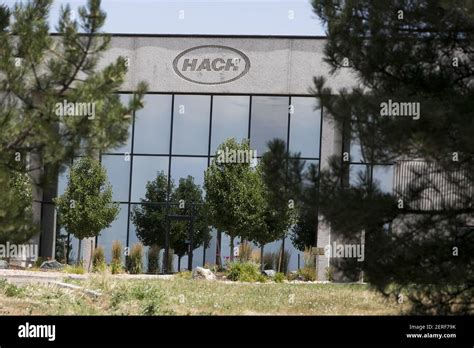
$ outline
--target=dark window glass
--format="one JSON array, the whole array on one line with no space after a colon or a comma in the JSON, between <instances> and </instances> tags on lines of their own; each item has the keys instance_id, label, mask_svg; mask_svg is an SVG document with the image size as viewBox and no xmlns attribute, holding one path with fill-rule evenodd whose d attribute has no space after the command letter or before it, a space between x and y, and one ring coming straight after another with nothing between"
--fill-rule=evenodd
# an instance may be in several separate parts
<instances>
[{"instance_id":1,"label":"dark window glass","mask_svg":"<svg viewBox=\"0 0 474 348\"><path fill-rule=\"evenodd\" d=\"M302 157L308 157L319 158L320 129L321 123L321 111L319 106L319 102L317 99L308 97L291 97L290 118L290 146L289 148L291 152L300 152Z\"/></svg>"},{"instance_id":2,"label":"dark window glass","mask_svg":"<svg viewBox=\"0 0 474 348\"><path fill-rule=\"evenodd\" d=\"M112 243L117 240L121 242L123 249L126 245L127 240L127 228L128 208L128 204L120 204L120 211L116 219L112 222L111 226L103 230L100 234L98 238L98 244L104 248L106 260L108 264L111 260L111 255Z\"/></svg>"},{"instance_id":3,"label":"dark window glass","mask_svg":"<svg viewBox=\"0 0 474 348\"><path fill-rule=\"evenodd\" d=\"M373 182L378 185L383 192L388 193L392 193L393 189L393 165L374 165L373 168Z\"/></svg>"},{"instance_id":4,"label":"dark window glass","mask_svg":"<svg viewBox=\"0 0 474 348\"><path fill-rule=\"evenodd\" d=\"M157 176L159 172L163 171L166 176L168 171L168 166L169 156L134 156L133 161L132 189L131 201L135 202L139 202L141 198L145 198L146 189L146 185L148 181L154 180Z\"/></svg>"},{"instance_id":5,"label":"dark window glass","mask_svg":"<svg viewBox=\"0 0 474 348\"><path fill-rule=\"evenodd\" d=\"M362 154L362 150L359 139L357 137L353 136L350 143L350 154L351 162L365 162L365 161Z\"/></svg>"},{"instance_id":6,"label":"dark window glass","mask_svg":"<svg viewBox=\"0 0 474 348\"><path fill-rule=\"evenodd\" d=\"M130 165L130 156L124 155L102 155L102 165L106 168L109 182L112 186L113 193L112 197L114 201L128 201L129 197L129 187Z\"/></svg>"},{"instance_id":7,"label":"dark window glass","mask_svg":"<svg viewBox=\"0 0 474 348\"><path fill-rule=\"evenodd\" d=\"M117 147L109 151L111 153L126 153L126 152L130 153L131 151L132 128L132 123L134 122L130 122L129 128L128 131L128 137L126 141L123 145ZM120 99L123 105L128 105L128 103L132 95L130 94L120 94Z\"/></svg>"},{"instance_id":8,"label":"dark window glass","mask_svg":"<svg viewBox=\"0 0 474 348\"><path fill-rule=\"evenodd\" d=\"M213 107L211 141L211 155L216 153L217 147L227 139L234 137L239 143L243 139L248 137L248 123L250 98L247 96L215 96L213 99Z\"/></svg>"},{"instance_id":9,"label":"dark window glass","mask_svg":"<svg viewBox=\"0 0 474 348\"><path fill-rule=\"evenodd\" d=\"M365 165L360 164L362 165L351 165L350 168L349 182L350 186L359 186L361 182L367 182L367 175L368 175L367 171L368 167Z\"/></svg>"},{"instance_id":10,"label":"dark window glass","mask_svg":"<svg viewBox=\"0 0 474 348\"><path fill-rule=\"evenodd\" d=\"M177 95L175 98L173 120L174 118L173 131L173 154L188 155L208 155L209 133L210 107L210 96L196 95Z\"/></svg>"},{"instance_id":11,"label":"dark window glass","mask_svg":"<svg viewBox=\"0 0 474 348\"><path fill-rule=\"evenodd\" d=\"M251 129L251 148L257 150L257 155L260 156L267 150L267 142L275 138L279 138L287 142L288 113L289 111L289 97L268 97L252 97L252 104Z\"/></svg>"},{"instance_id":12,"label":"dark window glass","mask_svg":"<svg viewBox=\"0 0 474 348\"><path fill-rule=\"evenodd\" d=\"M171 164L171 176L174 181L176 186L179 184L179 178L185 178L189 175L194 178L194 183L200 185L202 190L204 178L204 172L207 167L207 158L183 157L173 157Z\"/></svg>"},{"instance_id":13,"label":"dark window glass","mask_svg":"<svg viewBox=\"0 0 474 348\"><path fill-rule=\"evenodd\" d=\"M144 99L144 108L136 112L134 136L134 153L155 154L168 154L169 150L172 98L170 95L146 95Z\"/></svg>"}]
</instances>

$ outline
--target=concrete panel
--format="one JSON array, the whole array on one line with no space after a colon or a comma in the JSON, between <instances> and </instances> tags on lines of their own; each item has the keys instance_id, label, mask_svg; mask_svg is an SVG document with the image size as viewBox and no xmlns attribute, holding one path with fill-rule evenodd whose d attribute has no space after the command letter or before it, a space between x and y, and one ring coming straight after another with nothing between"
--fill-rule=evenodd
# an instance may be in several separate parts
<instances>
[{"instance_id":1,"label":"concrete panel","mask_svg":"<svg viewBox=\"0 0 474 348\"><path fill-rule=\"evenodd\" d=\"M130 58L129 70L122 91L133 91L140 80L149 83L149 92L205 93L277 94L294 95L308 95L313 84L313 77L319 75L329 76L329 67L323 60L324 39L256 38L182 37L121 37L112 38L111 48L104 56L101 62L102 66L112 62L120 55ZM229 83L210 85L204 85L186 80L178 75L173 68L173 61L181 53L192 48L210 45L225 46L242 52L250 60L250 70L243 76ZM355 81L354 76L347 70L337 75L328 77L328 86L338 89L348 86Z\"/></svg>"}]
</instances>

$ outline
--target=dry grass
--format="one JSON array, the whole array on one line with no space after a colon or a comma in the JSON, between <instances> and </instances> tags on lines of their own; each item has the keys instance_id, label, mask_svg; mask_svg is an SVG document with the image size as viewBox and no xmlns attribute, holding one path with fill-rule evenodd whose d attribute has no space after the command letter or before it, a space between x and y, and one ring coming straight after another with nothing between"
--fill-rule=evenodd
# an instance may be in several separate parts
<instances>
[{"instance_id":1,"label":"dry grass","mask_svg":"<svg viewBox=\"0 0 474 348\"><path fill-rule=\"evenodd\" d=\"M214 282L177 278L170 280L117 280L105 275L98 275L88 280L73 282L90 289L98 290L104 294L97 299L89 297L80 291L62 289L52 286L36 284L23 287L16 295L16 290L5 291L5 286L0 283L0 315L167 315L384 315L398 315L408 310L407 304L400 305L394 301L388 301L365 285L319 284L257 283L235 283L215 281Z\"/></svg>"}]
</instances>

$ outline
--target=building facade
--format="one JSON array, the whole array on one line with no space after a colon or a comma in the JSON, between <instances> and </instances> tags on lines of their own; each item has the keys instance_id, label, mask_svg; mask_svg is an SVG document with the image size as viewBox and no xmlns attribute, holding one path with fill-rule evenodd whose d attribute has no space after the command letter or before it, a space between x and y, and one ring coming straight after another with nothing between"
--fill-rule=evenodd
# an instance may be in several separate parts
<instances>
[{"instance_id":1,"label":"building facade","mask_svg":"<svg viewBox=\"0 0 474 348\"><path fill-rule=\"evenodd\" d=\"M329 86L336 90L353 86L356 82L355 76L348 70L334 75L329 74L330 66L323 62L325 39L317 37L175 36L113 35L110 51L103 57L101 64L109 64L121 55L127 59L128 72L120 95L125 103L140 81L148 82L149 88L144 107L134 115L127 142L122 146L101 154L101 161L107 170L113 189L113 200L120 203L120 213L115 222L97 238L97 244L104 246L108 260L112 241L119 240L125 246L129 247L138 241L130 216L134 206L144 197L146 184L162 171L176 183L189 175L193 176L196 183L203 187L204 172L215 154L217 146L229 137L250 139L250 145L259 158L266 150L266 142L274 138L284 139L290 152L300 152L307 165L314 164L320 169L328 165L329 156L342 153L344 141L339 126L330 119L311 92L314 76L325 76ZM216 230L210 243L205 249L202 245L194 251L193 267L207 263L216 263ZM392 190L393 175L390 166L372 166L373 177L382 183L383 189ZM40 240L42 255L53 255L56 230L44 227ZM288 236L285 247L291 254L289 269L294 270L303 265L302 252L295 248ZM322 222L318 224L317 245L322 248L331 243L331 228ZM354 181L359 170L368 170L357 154L357 144L350 144ZM51 198L46 196L42 211L43 220L55 226L54 207L48 202ZM318 258L318 277L323 280L330 259L321 254ZM223 259L230 256L229 238L223 235L221 255ZM67 171L60 175L56 194L63 194L67 180ZM281 240L267 245L265 251L276 251L280 246ZM71 237L72 255L77 255L78 241Z\"/></svg>"}]
</instances>

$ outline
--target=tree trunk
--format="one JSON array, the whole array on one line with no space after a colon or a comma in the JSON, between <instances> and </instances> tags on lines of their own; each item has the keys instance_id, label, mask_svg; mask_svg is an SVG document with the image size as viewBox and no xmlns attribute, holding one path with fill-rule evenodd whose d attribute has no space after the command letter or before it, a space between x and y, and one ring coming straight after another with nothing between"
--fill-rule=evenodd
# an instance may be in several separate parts
<instances>
[{"instance_id":1,"label":"tree trunk","mask_svg":"<svg viewBox=\"0 0 474 348\"><path fill-rule=\"evenodd\" d=\"M219 230L217 231L216 250L216 265L217 265L219 270L222 270L221 250L221 248L222 232Z\"/></svg>"},{"instance_id":2,"label":"tree trunk","mask_svg":"<svg viewBox=\"0 0 474 348\"><path fill-rule=\"evenodd\" d=\"M234 237L231 237L230 242L230 261L233 262L234 258L233 252L234 248Z\"/></svg>"},{"instance_id":3,"label":"tree trunk","mask_svg":"<svg viewBox=\"0 0 474 348\"><path fill-rule=\"evenodd\" d=\"M81 260L81 253L82 243L82 239L79 239L78 253L77 257L76 264L79 265Z\"/></svg>"},{"instance_id":4,"label":"tree trunk","mask_svg":"<svg viewBox=\"0 0 474 348\"><path fill-rule=\"evenodd\" d=\"M181 262L181 257L183 256L178 256L178 272L180 272Z\"/></svg>"},{"instance_id":5,"label":"tree trunk","mask_svg":"<svg viewBox=\"0 0 474 348\"><path fill-rule=\"evenodd\" d=\"M280 252L278 268L278 272L282 272L283 268L283 256L285 244L285 237L283 237L282 240L281 248Z\"/></svg>"},{"instance_id":6,"label":"tree trunk","mask_svg":"<svg viewBox=\"0 0 474 348\"><path fill-rule=\"evenodd\" d=\"M260 247L260 256L261 270L263 273L264 269L264 246L263 243Z\"/></svg>"}]
</instances>

